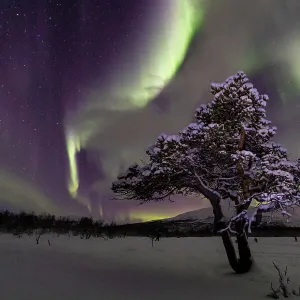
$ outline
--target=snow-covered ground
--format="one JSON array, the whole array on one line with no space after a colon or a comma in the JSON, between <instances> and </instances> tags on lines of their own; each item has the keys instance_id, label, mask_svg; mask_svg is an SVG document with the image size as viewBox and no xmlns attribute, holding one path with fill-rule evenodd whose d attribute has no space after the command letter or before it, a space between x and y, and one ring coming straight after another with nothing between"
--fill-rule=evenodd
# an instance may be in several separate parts
<instances>
[{"instance_id":1,"label":"snow-covered ground","mask_svg":"<svg viewBox=\"0 0 300 300\"><path fill-rule=\"evenodd\" d=\"M49 300L57 299L87 300L92 299L115 300L140 300L167 299L190 300L199 299L203 300L218 299L242 300L264 299L269 290L270 282L277 283L276 271L272 266L272 261L276 261L280 266L288 265L292 281L300 283L300 242L296 242L291 238L261 238L257 244L250 238L251 245L256 264L252 272L245 275L237 275L232 273L227 262L221 241L218 237L208 238L176 238L162 239L151 247L151 241L146 238L134 238L116 239L105 241L101 239L82 240L76 237L63 237L41 236L41 243L37 245L34 237L24 237L19 239L10 235L0 235L0 290L2 299L19 300ZM48 237L51 243L50 247L47 241Z\"/></svg>"}]
</instances>

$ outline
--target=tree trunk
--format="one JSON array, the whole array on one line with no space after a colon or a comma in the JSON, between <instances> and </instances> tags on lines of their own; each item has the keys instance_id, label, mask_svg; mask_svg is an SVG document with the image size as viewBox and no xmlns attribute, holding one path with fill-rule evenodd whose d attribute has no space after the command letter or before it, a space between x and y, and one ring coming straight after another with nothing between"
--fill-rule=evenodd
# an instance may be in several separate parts
<instances>
[{"instance_id":1,"label":"tree trunk","mask_svg":"<svg viewBox=\"0 0 300 300\"><path fill-rule=\"evenodd\" d=\"M237 237L239 257L238 259L229 231L222 232L221 235L228 259L230 265L235 272L239 274L245 273L249 271L252 265L251 251L249 247L246 233L244 229L244 223L237 226L238 235ZM214 217L215 217L214 221L215 229L219 231L227 226L224 221L224 217L221 206L221 196L218 192L213 191L206 186L199 175L195 171L195 176L199 183L198 187L198 191L209 200L213 208Z\"/></svg>"},{"instance_id":2,"label":"tree trunk","mask_svg":"<svg viewBox=\"0 0 300 300\"><path fill-rule=\"evenodd\" d=\"M248 272L249 271L251 267L253 262L250 248L248 242L248 238L247 234L245 230L245 221L240 221L235 223L235 225L237 233L237 240L239 256L239 261L238 272L236 271L239 274Z\"/></svg>"},{"instance_id":3,"label":"tree trunk","mask_svg":"<svg viewBox=\"0 0 300 300\"><path fill-rule=\"evenodd\" d=\"M227 256L229 263L234 272L238 274L242 274L247 272L251 269L252 263L251 251L250 250L246 233L244 229L244 222L237 222L236 227L236 231L238 232L237 236L237 240L239 257L237 256L231 236L228 230L221 233L221 236L223 243ZM224 215L223 216L222 209L220 203L215 203L215 207L213 209L214 214L215 218L215 230L219 231L227 226L226 225L223 219Z\"/></svg>"},{"instance_id":4,"label":"tree trunk","mask_svg":"<svg viewBox=\"0 0 300 300\"><path fill-rule=\"evenodd\" d=\"M255 226L259 226L261 224L262 220L262 212L259 210L258 210L256 215Z\"/></svg>"}]
</instances>

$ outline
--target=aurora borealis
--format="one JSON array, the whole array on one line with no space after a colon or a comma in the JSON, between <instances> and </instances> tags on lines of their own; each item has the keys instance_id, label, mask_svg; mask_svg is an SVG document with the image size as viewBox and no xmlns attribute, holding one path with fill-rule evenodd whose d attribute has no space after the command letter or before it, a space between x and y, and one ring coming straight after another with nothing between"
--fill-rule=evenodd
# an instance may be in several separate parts
<instances>
[{"instance_id":1,"label":"aurora borealis","mask_svg":"<svg viewBox=\"0 0 300 300\"><path fill-rule=\"evenodd\" d=\"M186 53L191 40L200 27L203 16L203 7L195 1L167 0L159 4L155 1L148 4L156 15L155 22L149 22L148 26L139 39L137 46L129 50L135 54L133 59L127 54L132 61L129 71L122 60L117 62L120 70L112 80L111 85L108 90L100 85L101 91L101 95L96 95L92 102L86 101L83 108L78 108L76 112L88 109L95 109L95 106L102 105L101 101L95 103L98 97L101 98L103 94L117 103L109 103L108 110L117 111L126 111L137 110L145 107L151 100L155 98L176 73L182 62ZM70 174L69 191L76 199L77 191L79 185L76 164L76 153L90 140L98 126L102 127L99 119L100 124L95 123L85 124L79 126L75 124L67 125L66 134L70 168ZM126 72L130 72L132 74L127 78ZM75 111L76 123L78 118Z\"/></svg>"},{"instance_id":2,"label":"aurora borealis","mask_svg":"<svg viewBox=\"0 0 300 300\"><path fill-rule=\"evenodd\" d=\"M144 151L161 132L171 133L177 131L191 121L195 107L211 99L208 94L210 82L221 80L243 68L260 90L271 96L270 117L278 127L281 140L296 156L300 154L297 137L300 126L298 100L300 85L299 61L300 7L299 1L263 0L244 1L238 0L84 0L7 0L0 2L0 203L9 208L42 211L71 215L85 215L89 213L105 219L144 220L167 217L208 205L204 202L196 199L179 199L174 203L149 204L136 207L135 203L111 201L110 185L120 171L133 162L144 158Z\"/></svg>"}]
</instances>

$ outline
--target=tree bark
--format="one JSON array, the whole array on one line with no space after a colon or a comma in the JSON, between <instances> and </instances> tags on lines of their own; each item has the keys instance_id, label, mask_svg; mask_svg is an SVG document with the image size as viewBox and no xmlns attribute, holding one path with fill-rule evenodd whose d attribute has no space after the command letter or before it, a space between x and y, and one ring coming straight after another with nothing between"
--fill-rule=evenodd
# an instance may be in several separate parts
<instances>
[{"instance_id":1,"label":"tree bark","mask_svg":"<svg viewBox=\"0 0 300 300\"><path fill-rule=\"evenodd\" d=\"M228 261L231 267L235 273L240 274L247 273L251 268L253 262L252 260L251 251L249 246L247 237L246 233L244 229L244 222L237 222L236 227L236 231L238 232L237 237L238 250L239 258L235 250L234 245L232 241L232 238L228 230L222 232L221 236L225 250L227 255ZM224 229L226 225L223 219L224 215L223 216L222 209L220 203L214 203L213 212L214 212L215 220L214 224L217 231Z\"/></svg>"},{"instance_id":2,"label":"tree bark","mask_svg":"<svg viewBox=\"0 0 300 300\"><path fill-rule=\"evenodd\" d=\"M253 263L251 252L248 241L248 237L245 230L245 221L244 220L236 222L235 227L235 228L237 232L237 237L236 235L237 240L239 256L239 264L236 272L240 274L248 272L250 270Z\"/></svg>"},{"instance_id":3,"label":"tree bark","mask_svg":"<svg viewBox=\"0 0 300 300\"><path fill-rule=\"evenodd\" d=\"M246 233L244 229L244 221L239 225L238 223L236 230L238 233L237 239L238 245L239 258L238 258L233 244L232 239L228 230L222 232L221 235L223 243L228 259L230 265L234 271L238 274L245 273L249 271L252 265L251 251L249 247ZM198 191L209 200L213 208L214 218L214 226L217 231L223 230L226 226L224 220L224 216L222 211L221 202L221 195L218 193L209 189L204 183L198 174L195 171L195 175L199 183L198 187Z\"/></svg>"},{"instance_id":4,"label":"tree bark","mask_svg":"<svg viewBox=\"0 0 300 300\"><path fill-rule=\"evenodd\" d=\"M239 258L238 258L234 248L230 234L228 231L222 232L222 238L229 262L233 270L238 274L242 274L248 272L251 268L253 262L247 236L245 229L245 220L239 220L235 222L235 229L237 233L237 239ZM237 164L237 170L242 180L242 186L243 198L247 200L250 196L250 192L249 187L250 183L249 176L245 173L243 165L240 160ZM243 127L241 127L240 142L239 140L238 148L241 152L245 146L246 133ZM236 198L237 209L236 213L238 214L249 207L250 202L244 205L238 205L239 203ZM252 163L250 159L248 168L250 169ZM221 211L220 201L219 204L220 207L215 211ZM225 224L222 224L223 228L225 228ZM214 216L217 217L217 215Z\"/></svg>"}]
</instances>

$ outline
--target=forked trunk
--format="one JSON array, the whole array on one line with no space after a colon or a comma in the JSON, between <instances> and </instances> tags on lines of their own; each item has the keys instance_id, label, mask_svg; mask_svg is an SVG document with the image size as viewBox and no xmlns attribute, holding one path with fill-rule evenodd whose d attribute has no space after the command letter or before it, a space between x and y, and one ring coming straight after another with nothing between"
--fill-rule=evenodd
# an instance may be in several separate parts
<instances>
[{"instance_id":1,"label":"forked trunk","mask_svg":"<svg viewBox=\"0 0 300 300\"><path fill-rule=\"evenodd\" d=\"M237 222L236 226L236 230L238 233L237 238L238 250L239 258L235 250L234 245L232 241L232 238L228 230L221 233L223 243L227 256L230 265L234 272L238 274L242 274L247 272L251 269L252 263L251 251L250 250L246 233L244 229L244 222ZM223 215L222 210L220 203L217 203L213 209L214 214L215 218L215 230L219 231L227 226L226 225L223 219Z\"/></svg>"}]
</instances>

